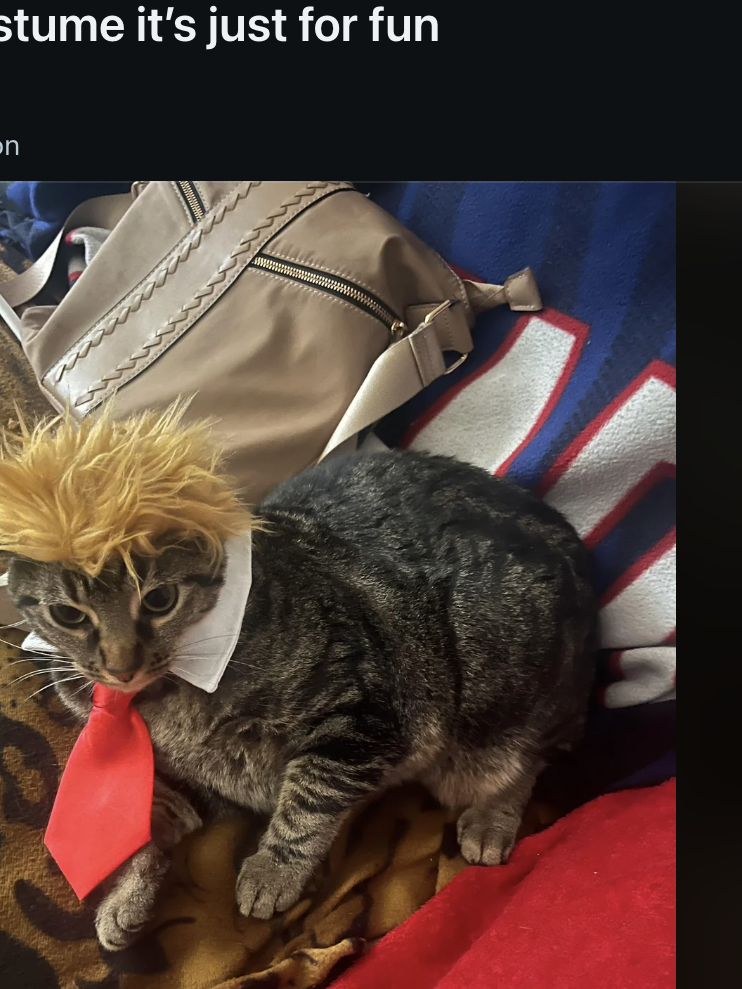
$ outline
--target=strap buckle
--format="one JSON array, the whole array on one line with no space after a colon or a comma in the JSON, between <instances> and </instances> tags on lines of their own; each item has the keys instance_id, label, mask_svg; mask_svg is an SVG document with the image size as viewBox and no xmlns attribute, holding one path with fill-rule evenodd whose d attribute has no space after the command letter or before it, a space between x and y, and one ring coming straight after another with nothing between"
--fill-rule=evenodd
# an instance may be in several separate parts
<instances>
[{"instance_id":1,"label":"strap buckle","mask_svg":"<svg viewBox=\"0 0 742 989\"><path fill-rule=\"evenodd\" d=\"M449 367L443 372L444 376L450 374L464 363L468 356L468 353L464 353Z\"/></svg>"}]
</instances>

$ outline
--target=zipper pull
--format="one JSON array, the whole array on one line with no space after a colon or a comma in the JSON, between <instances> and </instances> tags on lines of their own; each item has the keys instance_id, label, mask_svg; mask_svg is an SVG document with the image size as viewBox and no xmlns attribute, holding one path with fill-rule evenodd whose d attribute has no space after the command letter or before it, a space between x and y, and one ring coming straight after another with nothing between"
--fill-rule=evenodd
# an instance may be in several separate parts
<instances>
[{"instance_id":1,"label":"zipper pull","mask_svg":"<svg viewBox=\"0 0 742 989\"><path fill-rule=\"evenodd\" d=\"M407 334L407 328L406 324L400 321L396 321L391 324L390 331L393 344L402 339Z\"/></svg>"}]
</instances>

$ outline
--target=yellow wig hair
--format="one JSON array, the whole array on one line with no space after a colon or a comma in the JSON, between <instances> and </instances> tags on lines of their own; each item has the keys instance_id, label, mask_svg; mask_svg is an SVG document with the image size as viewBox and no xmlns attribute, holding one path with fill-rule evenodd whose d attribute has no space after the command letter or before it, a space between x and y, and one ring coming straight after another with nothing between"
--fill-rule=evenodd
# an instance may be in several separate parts
<instances>
[{"instance_id":1,"label":"yellow wig hair","mask_svg":"<svg viewBox=\"0 0 742 989\"><path fill-rule=\"evenodd\" d=\"M215 448L209 422L182 423L187 404L179 401L162 413L148 412L115 422L108 406L97 419L77 422L68 414L41 422L33 428L21 421L17 435L6 430L0 434L0 549L41 562L56 562L96 577L110 561L120 556L131 574L136 578L132 556L157 557L166 547L193 538L203 547L215 567L222 559L224 539L255 526L255 519L239 500L231 479L221 471L221 451Z\"/></svg>"}]
</instances>

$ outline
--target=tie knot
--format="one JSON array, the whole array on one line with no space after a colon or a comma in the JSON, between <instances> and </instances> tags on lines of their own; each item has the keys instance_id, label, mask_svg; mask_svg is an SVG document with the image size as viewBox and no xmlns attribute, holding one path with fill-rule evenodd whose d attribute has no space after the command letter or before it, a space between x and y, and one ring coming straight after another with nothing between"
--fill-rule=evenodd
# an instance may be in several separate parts
<instances>
[{"instance_id":1,"label":"tie knot","mask_svg":"<svg viewBox=\"0 0 742 989\"><path fill-rule=\"evenodd\" d=\"M123 712L128 707L135 696L136 692L125 693L106 686L102 684L96 684L93 696L93 705L94 709L103 710L113 714L117 714Z\"/></svg>"}]
</instances>

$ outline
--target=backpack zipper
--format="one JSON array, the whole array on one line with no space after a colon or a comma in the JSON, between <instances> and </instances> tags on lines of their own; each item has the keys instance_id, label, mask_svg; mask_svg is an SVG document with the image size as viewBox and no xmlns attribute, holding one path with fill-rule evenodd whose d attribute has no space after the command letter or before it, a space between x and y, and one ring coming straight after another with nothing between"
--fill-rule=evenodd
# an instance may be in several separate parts
<instances>
[{"instance_id":1,"label":"backpack zipper","mask_svg":"<svg viewBox=\"0 0 742 989\"><path fill-rule=\"evenodd\" d=\"M258 253L249 264L326 292L354 305L383 323L391 335L394 342L400 339L408 332L405 323L384 303L370 292L341 277L330 275L323 271L291 262L287 262L264 253ZM202 219L206 211L203 203L192 181L176 181L176 184L195 224Z\"/></svg>"},{"instance_id":2,"label":"backpack zipper","mask_svg":"<svg viewBox=\"0 0 742 989\"><path fill-rule=\"evenodd\" d=\"M193 222L196 223L202 219L206 211L203 203L192 181L176 181L176 185L191 215Z\"/></svg>"},{"instance_id":3,"label":"backpack zipper","mask_svg":"<svg viewBox=\"0 0 742 989\"><path fill-rule=\"evenodd\" d=\"M406 325L386 304L366 290L347 280L307 266L281 260L264 253L258 253L249 264L251 266L263 269L301 283L309 285L349 302L365 312L371 315L384 324L395 341L403 337L407 331Z\"/></svg>"}]
</instances>

